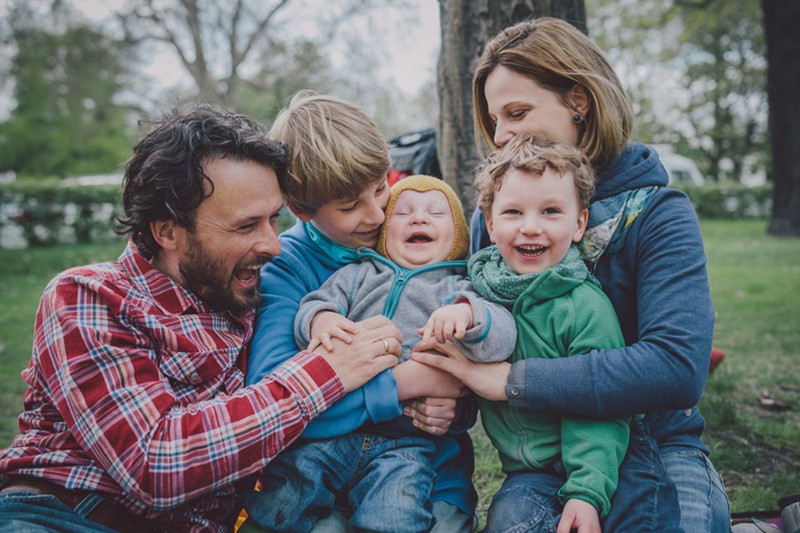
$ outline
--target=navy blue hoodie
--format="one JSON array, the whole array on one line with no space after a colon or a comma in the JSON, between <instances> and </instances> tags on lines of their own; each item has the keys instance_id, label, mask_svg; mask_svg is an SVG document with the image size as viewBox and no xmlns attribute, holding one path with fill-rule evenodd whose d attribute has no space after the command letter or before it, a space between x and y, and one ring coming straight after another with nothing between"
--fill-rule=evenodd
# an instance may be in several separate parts
<instances>
[{"instance_id":1,"label":"navy blue hoodie","mask_svg":"<svg viewBox=\"0 0 800 533\"><path fill-rule=\"evenodd\" d=\"M714 311L710 297L705 256L698 219L691 203L683 192L667 188L668 176L655 151L640 143L632 143L598 177L593 202L629 190L656 185L660 187L651 197L627 233L622 248L614 254L605 254L599 259L594 272L618 315L626 344L626 348L595 350L583 356L555 359L531 359L514 363L506 389L511 406L536 412L549 412L563 415L617 418L644 412L652 435L661 446L672 445L692 446L708 453L708 449L700 439L705 423L696 406L703 392L708 377L714 322ZM471 221L472 252L489 244L483 217L477 209Z\"/></svg>"}]
</instances>

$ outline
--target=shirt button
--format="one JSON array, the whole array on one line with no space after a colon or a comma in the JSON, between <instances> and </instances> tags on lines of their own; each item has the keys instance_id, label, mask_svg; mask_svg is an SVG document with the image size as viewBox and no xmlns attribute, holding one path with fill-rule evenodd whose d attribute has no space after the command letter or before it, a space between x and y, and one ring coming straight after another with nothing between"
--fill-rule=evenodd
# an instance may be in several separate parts
<instances>
[{"instance_id":1,"label":"shirt button","mask_svg":"<svg viewBox=\"0 0 800 533\"><path fill-rule=\"evenodd\" d=\"M516 397L517 396L521 393L520 392L518 388L510 388L509 391L511 395Z\"/></svg>"},{"instance_id":2,"label":"shirt button","mask_svg":"<svg viewBox=\"0 0 800 533\"><path fill-rule=\"evenodd\" d=\"M693 411L690 407L689 409L684 410L683 414L688 417L689 416L691 416Z\"/></svg>"},{"instance_id":3,"label":"shirt button","mask_svg":"<svg viewBox=\"0 0 800 533\"><path fill-rule=\"evenodd\" d=\"M191 374L190 379L192 383L196 383L200 381L201 380L200 375L196 372L195 372Z\"/></svg>"}]
</instances>

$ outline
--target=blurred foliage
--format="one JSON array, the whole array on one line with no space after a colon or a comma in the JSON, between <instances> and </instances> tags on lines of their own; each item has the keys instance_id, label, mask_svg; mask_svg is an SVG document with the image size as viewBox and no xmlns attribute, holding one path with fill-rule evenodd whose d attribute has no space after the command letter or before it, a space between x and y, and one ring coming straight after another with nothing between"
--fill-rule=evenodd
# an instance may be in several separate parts
<instances>
[{"instance_id":1,"label":"blurred foliage","mask_svg":"<svg viewBox=\"0 0 800 533\"><path fill-rule=\"evenodd\" d=\"M633 100L636 119L636 136L645 142L672 144L677 152L695 160L703 174L715 180L740 180L743 175L763 172L770 167L767 140L766 73L765 43L760 4L758 0L649 0L645 2L630 0L587 0L589 34L607 54Z\"/></svg>"},{"instance_id":2,"label":"blurred foliage","mask_svg":"<svg viewBox=\"0 0 800 533\"><path fill-rule=\"evenodd\" d=\"M96 172L106 172L115 167L127 156L133 132L129 124L128 110L117 102L117 97L125 88L126 71L122 65L124 45L101 32L83 24L64 6L54 13L54 20L42 25L35 3L16 2L8 9L8 41L16 51L10 63L10 73L15 81L13 94L16 104L8 120L0 125L0 169L14 169L19 175L42 176L53 175L61 177Z\"/></svg>"},{"instance_id":3,"label":"blurred foliage","mask_svg":"<svg viewBox=\"0 0 800 533\"><path fill-rule=\"evenodd\" d=\"M18 225L22 230L22 235L30 247L38 247L64 243L84 243L109 240L115 238L116 217L121 213L120 191L118 186L74 186L64 187L54 180L43 180L38 183L9 184L0 189L0 212L6 215L0 217L0 225Z\"/></svg>"},{"instance_id":4,"label":"blurred foliage","mask_svg":"<svg viewBox=\"0 0 800 533\"><path fill-rule=\"evenodd\" d=\"M703 218L716 219L735 219L752 218L765 219L769 217L771 211L773 188L771 183L762 186L750 187L734 182L727 182L707 184L701 186L687 184L673 185L673 187L683 190L689 197L698 215Z\"/></svg>"}]
</instances>

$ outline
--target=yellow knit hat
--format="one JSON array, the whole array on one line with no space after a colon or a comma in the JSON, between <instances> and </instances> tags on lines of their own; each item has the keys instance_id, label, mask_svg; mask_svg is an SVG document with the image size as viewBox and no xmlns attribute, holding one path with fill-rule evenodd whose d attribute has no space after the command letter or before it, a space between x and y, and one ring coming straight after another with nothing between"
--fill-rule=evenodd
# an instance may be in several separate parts
<instances>
[{"instance_id":1,"label":"yellow knit hat","mask_svg":"<svg viewBox=\"0 0 800 533\"><path fill-rule=\"evenodd\" d=\"M466 259L469 249L469 231L461 203L455 191L446 183L442 180L434 177L423 175L413 175L402 179L393 185L390 191L390 197L385 212L385 221L381 228L380 236L377 244L376 251L383 256L388 257L386 245L388 221L399 196L404 190L413 190L419 192L438 190L444 193L450 206L454 224L454 239L453 246L446 260Z\"/></svg>"}]
</instances>

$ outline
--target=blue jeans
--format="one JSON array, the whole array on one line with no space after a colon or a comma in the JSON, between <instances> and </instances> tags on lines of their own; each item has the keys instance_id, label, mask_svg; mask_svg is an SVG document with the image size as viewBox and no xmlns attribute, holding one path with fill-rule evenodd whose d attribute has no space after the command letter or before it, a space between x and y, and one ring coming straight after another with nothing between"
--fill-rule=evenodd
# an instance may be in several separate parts
<instances>
[{"instance_id":1,"label":"blue jeans","mask_svg":"<svg viewBox=\"0 0 800 533\"><path fill-rule=\"evenodd\" d=\"M11 493L0 495L0 533L114 533L113 530L85 518L99 502L100 495L90 494L73 510L64 505L55 496L25 493L21 493Z\"/></svg>"},{"instance_id":2,"label":"blue jeans","mask_svg":"<svg viewBox=\"0 0 800 533\"><path fill-rule=\"evenodd\" d=\"M442 501L433 501L433 512L435 519L435 524L429 532L434 533L467 533L473 531L478 523L476 517L468 515L452 504ZM353 533L347 518L342 512L335 510L330 516L317 522L310 533ZM239 530L240 533L258 533L266 531L254 525L249 519Z\"/></svg>"},{"instance_id":3,"label":"blue jeans","mask_svg":"<svg viewBox=\"0 0 800 533\"><path fill-rule=\"evenodd\" d=\"M681 527L688 533L729 533L731 529L730 516L730 506L721 477L714 468L708 457L701 451L695 448L679 446L666 446L660 449L661 460L665 467L668 475L677 488L681 514Z\"/></svg>"},{"instance_id":4,"label":"blue jeans","mask_svg":"<svg viewBox=\"0 0 800 533\"><path fill-rule=\"evenodd\" d=\"M631 422L630 442L624 460L620 466L618 487L611 501L611 509L603 524L603 530L611 532L644 532L683 533L680 524L680 510L677 490L667 473L656 442L650 435L645 421Z\"/></svg>"},{"instance_id":5,"label":"blue jeans","mask_svg":"<svg viewBox=\"0 0 800 533\"><path fill-rule=\"evenodd\" d=\"M625 458L620 466L618 487L612 499L610 512L603 522L603 530L616 533L637 532L662 532L678 533L679 510L676 490L669 480L659 459L659 453L655 441L649 436L645 422L639 421L631 423L631 439ZM560 519L563 507L558 499L558 491L566 480L566 474L560 459L545 469L534 471L509 474L498 493L494 497L488 511L486 533L519 531L554 532Z\"/></svg>"},{"instance_id":6,"label":"blue jeans","mask_svg":"<svg viewBox=\"0 0 800 533\"><path fill-rule=\"evenodd\" d=\"M354 530L409 532L427 531L434 525L431 498L435 473L431 467L435 445L428 438L410 437L390 438L368 433L353 433L332 439L297 443L277 456L262 472L262 492L250 491L244 494L245 507L249 517L262 527L274 531L308 532L316 522L327 517L338 507L343 508Z\"/></svg>"}]
</instances>

